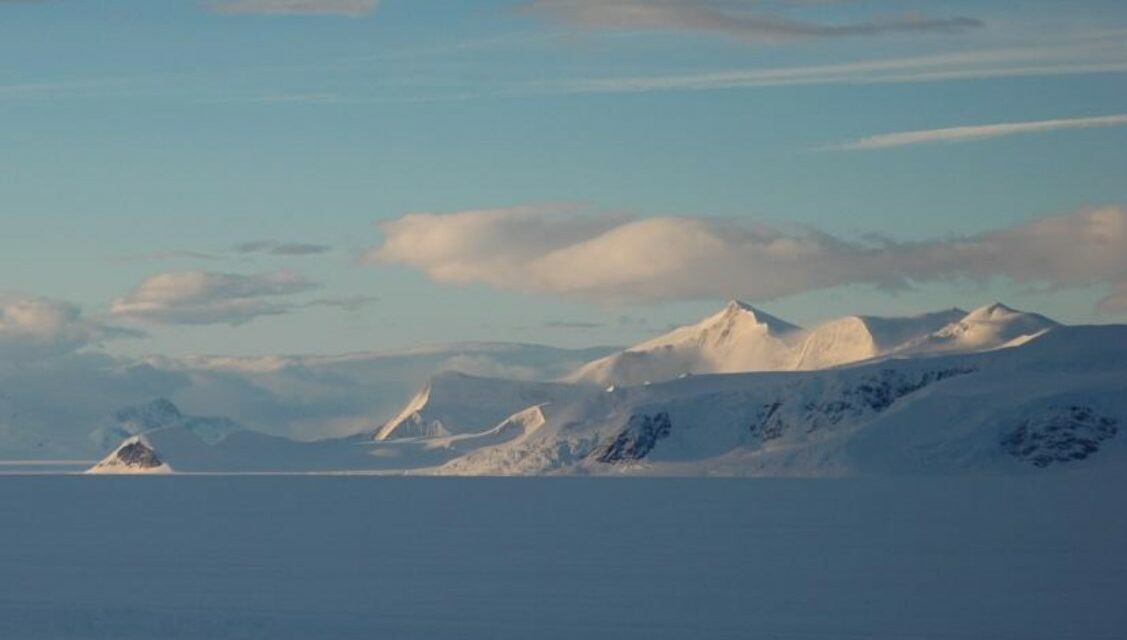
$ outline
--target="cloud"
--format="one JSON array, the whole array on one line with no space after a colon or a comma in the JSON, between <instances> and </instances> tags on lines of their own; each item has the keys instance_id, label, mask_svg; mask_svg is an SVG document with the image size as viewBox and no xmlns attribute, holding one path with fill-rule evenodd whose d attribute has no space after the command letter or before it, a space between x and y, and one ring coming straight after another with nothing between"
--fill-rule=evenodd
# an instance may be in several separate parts
<instances>
[{"instance_id":1,"label":"cloud","mask_svg":"<svg viewBox=\"0 0 1127 640\"><path fill-rule=\"evenodd\" d=\"M281 314L293 310L297 305L279 298L315 289L318 285L291 270L247 275L198 271L164 272L147 278L131 293L114 301L112 305L112 315L123 319L152 324L242 324L260 316Z\"/></svg>"},{"instance_id":2,"label":"cloud","mask_svg":"<svg viewBox=\"0 0 1127 640\"><path fill-rule=\"evenodd\" d=\"M322 307L335 308L350 312L358 312L381 300L378 296L360 295L350 295L348 296L337 296L318 298L307 302L302 306L311 307Z\"/></svg>"},{"instance_id":3,"label":"cloud","mask_svg":"<svg viewBox=\"0 0 1127 640\"><path fill-rule=\"evenodd\" d=\"M384 243L366 253L365 262L408 266L421 270L438 282L457 284L482 283L499 288L601 301L644 301L738 297L759 301L851 284L867 284L891 290L929 281L963 279L982 281L1001 276L1017 283L1061 288L1127 284L1127 207L1109 206L1044 218L982 234L923 242L863 241L841 238L815 230L706 218L601 216L580 211L527 207L467 211L447 214L417 213L382 224Z\"/></svg>"},{"instance_id":4,"label":"cloud","mask_svg":"<svg viewBox=\"0 0 1127 640\"><path fill-rule=\"evenodd\" d=\"M850 36L868 36L908 32L955 32L982 26L982 21L968 17L937 18L920 15L838 24L809 22L761 12L753 8L754 2L725 0L535 0L521 5L520 10L526 14L541 15L562 23L589 29L630 31L691 31L729 36L750 43L783 41L796 39Z\"/></svg>"},{"instance_id":5,"label":"cloud","mask_svg":"<svg viewBox=\"0 0 1127 640\"><path fill-rule=\"evenodd\" d=\"M211 5L217 12L233 14L287 15L329 15L355 17L370 15L378 8L380 0L212 0Z\"/></svg>"},{"instance_id":6,"label":"cloud","mask_svg":"<svg viewBox=\"0 0 1127 640\"><path fill-rule=\"evenodd\" d=\"M569 93L621 93L667 91L704 91L804 85L906 83L1015 77L1112 73L1127 73L1127 56L1121 44L1125 31L1105 33L1070 35L1054 41L1040 42L1033 46L972 50L905 57L875 59L812 65L705 71L679 74L578 78L545 82L528 87L530 91Z\"/></svg>"},{"instance_id":7,"label":"cloud","mask_svg":"<svg viewBox=\"0 0 1127 640\"><path fill-rule=\"evenodd\" d=\"M1127 314L1127 279L1114 286L1111 292L1097 303L1096 311L1105 314Z\"/></svg>"},{"instance_id":8,"label":"cloud","mask_svg":"<svg viewBox=\"0 0 1127 640\"><path fill-rule=\"evenodd\" d=\"M241 254L258 253L264 253L273 255L294 256L303 256L327 253L333 249L327 245L304 243L282 243L263 241L241 243L235 246L234 251Z\"/></svg>"},{"instance_id":9,"label":"cloud","mask_svg":"<svg viewBox=\"0 0 1127 640\"><path fill-rule=\"evenodd\" d=\"M218 258L216 255L204 252L184 250L170 250L166 251L158 251L126 255L116 258L117 262L127 263L142 262L158 262L178 260L214 260Z\"/></svg>"},{"instance_id":10,"label":"cloud","mask_svg":"<svg viewBox=\"0 0 1127 640\"><path fill-rule=\"evenodd\" d=\"M548 321L543 324L543 327L555 329L584 330L596 329L605 326L603 323L579 321Z\"/></svg>"},{"instance_id":11,"label":"cloud","mask_svg":"<svg viewBox=\"0 0 1127 640\"><path fill-rule=\"evenodd\" d=\"M139 331L117 327L85 316L79 307L67 302L46 298L13 293L0 293L0 356L5 358L42 357L67 353L110 340L144 335Z\"/></svg>"},{"instance_id":12,"label":"cloud","mask_svg":"<svg viewBox=\"0 0 1127 640\"><path fill-rule=\"evenodd\" d=\"M868 150L921 144L962 142L1014 135L1048 132L1063 129L1117 126L1127 125L1127 113L1105 116L1072 118L967 126L900 132L875 135L838 145L826 147L831 150Z\"/></svg>"}]
</instances>

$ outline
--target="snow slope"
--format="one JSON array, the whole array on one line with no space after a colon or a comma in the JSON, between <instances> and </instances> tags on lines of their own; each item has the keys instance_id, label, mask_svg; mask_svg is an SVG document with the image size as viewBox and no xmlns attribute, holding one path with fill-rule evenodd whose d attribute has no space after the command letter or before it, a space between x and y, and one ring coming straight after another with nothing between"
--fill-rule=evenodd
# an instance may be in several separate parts
<instances>
[{"instance_id":1,"label":"snow slope","mask_svg":"<svg viewBox=\"0 0 1127 640\"><path fill-rule=\"evenodd\" d=\"M792 370L811 370L831 367L880 357L894 351L906 343L937 331L964 318L968 314L960 309L954 308L949 310L934 312L912 317L849 316L824 323L811 330L801 342L788 367Z\"/></svg>"}]
</instances>

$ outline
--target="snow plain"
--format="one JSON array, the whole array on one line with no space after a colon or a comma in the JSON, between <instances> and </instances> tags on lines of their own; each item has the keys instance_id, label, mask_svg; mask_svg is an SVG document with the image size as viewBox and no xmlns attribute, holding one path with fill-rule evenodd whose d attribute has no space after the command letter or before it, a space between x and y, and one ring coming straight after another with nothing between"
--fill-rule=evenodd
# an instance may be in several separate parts
<instances>
[{"instance_id":1,"label":"snow plain","mask_svg":"<svg viewBox=\"0 0 1127 640\"><path fill-rule=\"evenodd\" d=\"M1123 509L1123 474L1108 466L1046 475L808 479L626 478L461 478L322 476L11 476L0 479L0 637L12 639L440 638L481 639L890 639L1119 639L1127 626L1127 510Z\"/></svg>"}]
</instances>

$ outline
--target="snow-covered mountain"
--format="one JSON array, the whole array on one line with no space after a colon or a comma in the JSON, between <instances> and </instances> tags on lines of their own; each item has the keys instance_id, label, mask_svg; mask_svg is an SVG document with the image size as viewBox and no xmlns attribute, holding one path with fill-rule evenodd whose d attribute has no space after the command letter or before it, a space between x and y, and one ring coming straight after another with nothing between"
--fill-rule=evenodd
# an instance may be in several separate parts
<instances>
[{"instance_id":1,"label":"snow-covered mountain","mask_svg":"<svg viewBox=\"0 0 1127 640\"><path fill-rule=\"evenodd\" d=\"M923 473L1019 473L1094 464L1121 464L1127 449L1120 432L1127 424L1127 325L1072 327L996 305L966 313L956 310L903 319L856 317L831 322L806 332L739 304L705 321L646 344L654 362L707 363L710 356L722 360L729 345L742 355L770 353L778 343L803 357L809 369L692 375L644 384L539 383L447 373L434 377L394 418L367 436L304 443L240 430L209 444L182 425L150 431L127 441L94 472L315 471L489 475L532 474L849 475Z\"/></svg>"},{"instance_id":2,"label":"snow-covered mountain","mask_svg":"<svg viewBox=\"0 0 1127 640\"><path fill-rule=\"evenodd\" d=\"M480 425L495 425L514 413L531 406L568 399L581 391L573 385L481 377L454 372L444 372L431 378L398 414L379 428L374 437L378 440L446 436L480 430Z\"/></svg>"},{"instance_id":3,"label":"snow-covered mountain","mask_svg":"<svg viewBox=\"0 0 1127 640\"><path fill-rule=\"evenodd\" d=\"M669 380L689 374L815 370L889 356L980 351L1018 344L1058 325L1044 316L1016 311L997 303L968 312L956 308L910 317L851 316L830 320L807 331L739 301L730 301L722 311L702 321L583 365L564 379L570 382L628 386Z\"/></svg>"},{"instance_id":4,"label":"snow-covered mountain","mask_svg":"<svg viewBox=\"0 0 1127 640\"><path fill-rule=\"evenodd\" d=\"M103 448L108 448L125 438L162 428L181 427L193 433L206 442L214 444L231 433L244 429L241 425L229 418L221 416L187 416L181 413L178 407L166 398L157 398L147 403L121 408L114 413L115 425L98 428L93 432L92 437L102 443Z\"/></svg>"},{"instance_id":5,"label":"snow-covered mountain","mask_svg":"<svg viewBox=\"0 0 1127 640\"><path fill-rule=\"evenodd\" d=\"M763 370L790 369L794 350L803 335L800 328L738 301L731 301L719 312L695 324L678 328L667 334L586 364L565 378L568 382L589 383L601 385L632 385L669 379L688 373L724 373Z\"/></svg>"},{"instance_id":6,"label":"snow-covered mountain","mask_svg":"<svg viewBox=\"0 0 1127 640\"><path fill-rule=\"evenodd\" d=\"M131 416L120 417L121 409L141 407L162 397L195 423L199 416L224 416L249 430L301 440L316 440L370 433L400 411L405 400L434 374L446 371L523 380L555 380L587 361L617 350L603 347L571 349L515 343L461 342L376 352L329 355L281 355L261 357L204 356L180 358L152 357L141 358L114 357L92 350L32 362L16 363L0 358L0 460L98 459L116 447L125 438L157 427L174 425L179 419L155 406ZM210 425L222 431L224 418L219 418ZM197 423L197 430L203 433L207 424Z\"/></svg>"},{"instance_id":7,"label":"snow-covered mountain","mask_svg":"<svg viewBox=\"0 0 1127 640\"><path fill-rule=\"evenodd\" d=\"M449 462L437 472L450 474L639 473L710 475L854 475L896 473L1008 472L1062 466L1099 455L1122 462L1127 448L1117 435L1127 419L1127 326L1064 327L1015 348L965 354L901 358L809 372L771 372L696 376L636 387L619 387L575 401L539 407L546 420L536 430L498 446L482 448Z\"/></svg>"},{"instance_id":8,"label":"snow-covered mountain","mask_svg":"<svg viewBox=\"0 0 1127 640\"><path fill-rule=\"evenodd\" d=\"M890 353L926 353L982 351L1019 345L1059 326L1057 322L1038 314L1014 310L1000 303L995 303L977 309L933 332L907 340L889 350Z\"/></svg>"}]
</instances>

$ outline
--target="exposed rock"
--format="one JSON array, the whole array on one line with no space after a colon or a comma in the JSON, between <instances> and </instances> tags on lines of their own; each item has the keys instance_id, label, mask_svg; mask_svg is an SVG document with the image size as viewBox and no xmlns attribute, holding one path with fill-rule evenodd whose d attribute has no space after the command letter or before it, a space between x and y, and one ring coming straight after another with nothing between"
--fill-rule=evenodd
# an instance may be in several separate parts
<instances>
[{"instance_id":1,"label":"exposed rock","mask_svg":"<svg viewBox=\"0 0 1127 640\"><path fill-rule=\"evenodd\" d=\"M1014 429L1005 434L1000 441L1003 449L1013 457L1038 467L1084 459L1098 451L1101 443L1118 434L1117 421L1113 418L1099 414L1092 407L1073 405L1054 408L1044 415L1023 421Z\"/></svg>"},{"instance_id":2,"label":"exposed rock","mask_svg":"<svg viewBox=\"0 0 1127 640\"><path fill-rule=\"evenodd\" d=\"M898 400L939 381L974 372L974 368L956 367L915 373L905 372L889 369L883 369L852 386L832 391L820 400L807 402L797 413L788 420L786 399L780 399L764 404L758 413L757 420L751 424L750 431L764 442L782 437L793 421L803 425L807 433L835 426L846 420L883 412L889 408Z\"/></svg>"},{"instance_id":3,"label":"exposed rock","mask_svg":"<svg viewBox=\"0 0 1127 640\"><path fill-rule=\"evenodd\" d=\"M669 436L672 428L671 421L667 412L662 411L652 416L646 415L635 415L631 417L626 428L616 436L614 440L592 454L595 460L604 463L617 463L641 460L652 451L658 441Z\"/></svg>"},{"instance_id":4,"label":"exposed rock","mask_svg":"<svg viewBox=\"0 0 1127 640\"><path fill-rule=\"evenodd\" d=\"M153 450L140 441L136 441L123 445L116 453L116 457L124 466L146 469L153 468L161 466L162 462Z\"/></svg>"}]
</instances>

